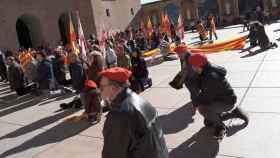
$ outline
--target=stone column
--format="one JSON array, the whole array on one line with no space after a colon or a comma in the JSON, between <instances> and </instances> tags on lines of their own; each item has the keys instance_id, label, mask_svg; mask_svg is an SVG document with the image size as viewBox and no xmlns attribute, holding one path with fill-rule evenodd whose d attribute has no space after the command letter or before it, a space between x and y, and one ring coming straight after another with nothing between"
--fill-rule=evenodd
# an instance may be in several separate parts
<instances>
[{"instance_id":1,"label":"stone column","mask_svg":"<svg viewBox=\"0 0 280 158\"><path fill-rule=\"evenodd\" d=\"M199 19L198 8L198 2L199 4L198 0L192 0L192 6L193 4L192 8L193 18L197 20Z\"/></svg>"},{"instance_id":2,"label":"stone column","mask_svg":"<svg viewBox=\"0 0 280 158\"><path fill-rule=\"evenodd\" d=\"M224 1L222 0L217 0L219 9L219 16L222 23L224 17L223 16L224 10L223 12L224 5Z\"/></svg>"},{"instance_id":3,"label":"stone column","mask_svg":"<svg viewBox=\"0 0 280 158\"><path fill-rule=\"evenodd\" d=\"M239 17L239 7L238 0L234 0L233 2L234 6L233 5L234 11L234 15L235 17Z\"/></svg>"}]
</instances>

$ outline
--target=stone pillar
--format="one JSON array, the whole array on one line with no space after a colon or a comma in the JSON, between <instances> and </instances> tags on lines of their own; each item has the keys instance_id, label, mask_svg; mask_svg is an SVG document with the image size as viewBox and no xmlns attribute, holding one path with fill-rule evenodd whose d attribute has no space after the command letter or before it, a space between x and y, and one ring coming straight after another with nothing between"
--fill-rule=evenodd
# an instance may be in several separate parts
<instances>
[{"instance_id":1,"label":"stone pillar","mask_svg":"<svg viewBox=\"0 0 280 158\"><path fill-rule=\"evenodd\" d=\"M235 17L239 17L239 7L238 0L234 0L233 2L234 6L233 7L234 11L234 15Z\"/></svg>"},{"instance_id":2,"label":"stone pillar","mask_svg":"<svg viewBox=\"0 0 280 158\"><path fill-rule=\"evenodd\" d=\"M224 10L223 12L224 5L224 1L222 0L217 0L219 9L219 16L222 23L224 16L223 18Z\"/></svg>"},{"instance_id":3,"label":"stone pillar","mask_svg":"<svg viewBox=\"0 0 280 158\"><path fill-rule=\"evenodd\" d=\"M199 19L198 8L198 2L199 4L198 0L192 0L192 6L193 4L192 8L193 18L197 20Z\"/></svg>"}]
</instances>

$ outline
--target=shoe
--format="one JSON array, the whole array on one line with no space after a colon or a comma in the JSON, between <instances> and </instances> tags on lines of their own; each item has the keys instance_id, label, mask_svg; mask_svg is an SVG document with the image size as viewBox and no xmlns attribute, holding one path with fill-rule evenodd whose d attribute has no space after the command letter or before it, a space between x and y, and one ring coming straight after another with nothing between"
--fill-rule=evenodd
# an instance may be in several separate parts
<instances>
[{"instance_id":1,"label":"shoe","mask_svg":"<svg viewBox=\"0 0 280 158\"><path fill-rule=\"evenodd\" d=\"M205 127L213 127L214 125L214 123L209 120L205 119L204 118L204 123Z\"/></svg>"},{"instance_id":2,"label":"shoe","mask_svg":"<svg viewBox=\"0 0 280 158\"><path fill-rule=\"evenodd\" d=\"M83 105L82 104L80 99L76 100L75 100L73 104L73 107L76 109L81 109Z\"/></svg>"},{"instance_id":3,"label":"shoe","mask_svg":"<svg viewBox=\"0 0 280 158\"><path fill-rule=\"evenodd\" d=\"M234 109L232 113L234 114L235 118L239 118L243 120L245 123L246 124L247 124L249 123L249 119L248 114L247 114L240 108L238 107Z\"/></svg>"},{"instance_id":4,"label":"shoe","mask_svg":"<svg viewBox=\"0 0 280 158\"><path fill-rule=\"evenodd\" d=\"M92 124L96 124L100 122L101 120L102 113L95 113L97 114L92 114L94 115L90 114L88 116L88 122L90 122Z\"/></svg>"},{"instance_id":5,"label":"shoe","mask_svg":"<svg viewBox=\"0 0 280 158\"><path fill-rule=\"evenodd\" d=\"M221 140L223 139L226 134L226 128L222 126L218 127L216 127L214 133L213 137L216 139Z\"/></svg>"},{"instance_id":6,"label":"shoe","mask_svg":"<svg viewBox=\"0 0 280 158\"><path fill-rule=\"evenodd\" d=\"M60 104L61 109L67 109L72 107L73 106L66 103L61 103L63 104Z\"/></svg>"},{"instance_id":7,"label":"shoe","mask_svg":"<svg viewBox=\"0 0 280 158\"><path fill-rule=\"evenodd\" d=\"M247 114L242 110L238 107L236 107L232 112L228 113L225 114L221 116L221 119L224 121L235 118L237 118L241 119L245 122L246 126L249 122L249 119L248 114Z\"/></svg>"}]
</instances>

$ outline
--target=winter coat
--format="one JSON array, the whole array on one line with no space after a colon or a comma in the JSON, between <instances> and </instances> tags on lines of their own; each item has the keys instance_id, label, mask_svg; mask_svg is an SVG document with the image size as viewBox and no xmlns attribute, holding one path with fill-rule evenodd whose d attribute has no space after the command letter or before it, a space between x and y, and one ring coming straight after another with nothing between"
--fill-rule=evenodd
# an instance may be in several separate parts
<instances>
[{"instance_id":1,"label":"winter coat","mask_svg":"<svg viewBox=\"0 0 280 158\"><path fill-rule=\"evenodd\" d=\"M100 78L99 77L99 72L101 72L103 70L104 66L104 60L101 53L96 51L94 51L89 54L88 58L90 62L90 64L87 70L86 71L87 75L87 79L90 80L92 80L96 82L97 83L99 83Z\"/></svg>"},{"instance_id":2,"label":"winter coat","mask_svg":"<svg viewBox=\"0 0 280 158\"><path fill-rule=\"evenodd\" d=\"M102 158L168 158L168 150L164 138L162 129L158 120L157 112L155 108L148 102L138 95L134 93L129 89L125 89L115 98L111 104L111 109L107 116L103 129L104 143L102 154Z\"/></svg>"},{"instance_id":3,"label":"winter coat","mask_svg":"<svg viewBox=\"0 0 280 158\"><path fill-rule=\"evenodd\" d=\"M38 75L37 71L38 67L38 63L37 61L33 59L34 60L32 60L27 64L26 68L25 75L29 81L36 81L37 77L38 78L37 74Z\"/></svg>"},{"instance_id":4,"label":"winter coat","mask_svg":"<svg viewBox=\"0 0 280 158\"><path fill-rule=\"evenodd\" d=\"M38 77L37 75L37 81L39 84L40 89L48 89L52 88L50 87L53 80L54 80L53 69L51 61L47 59L43 59L39 64L38 66L37 73Z\"/></svg>"},{"instance_id":5,"label":"winter coat","mask_svg":"<svg viewBox=\"0 0 280 158\"><path fill-rule=\"evenodd\" d=\"M149 73L147 68L145 60L142 58L132 58L131 62L132 64L132 76L139 79L144 78L148 78Z\"/></svg>"},{"instance_id":6,"label":"winter coat","mask_svg":"<svg viewBox=\"0 0 280 158\"><path fill-rule=\"evenodd\" d=\"M258 42L259 46L263 49L265 49L269 47L270 46L270 42L268 37L265 31L265 29L263 25L259 25L257 28L257 32L256 35Z\"/></svg>"},{"instance_id":7,"label":"winter coat","mask_svg":"<svg viewBox=\"0 0 280 158\"><path fill-rule=\"evenodd\" d=\"M77 60L77 61L70 64L69 67L70 74L72 81L72 86L74 90L80 91L84 88L84 84L86 77L85 79L85 74L82 63L81 62Z\"/></svg>"},{"instance_id":8,"label":"winter coat","mask_svg":"<svg viewBox=\"0 0 280 158\"><path fill-rule=\"evenodd\" d=\"M127 68L125 69L130 69L131 67L131 61L129 55L128 55L124 53L119 53L117 59L117 65L120 67Z\"/></svg>"},{"instance_id":9,"label":"winter coat","mask_svg":"<svg viewBox=\"0 0 280 158\"><path fill-rule=\"evenodd\" d=\"M226 71L223 67L222 67L209 64L208 65L204 67L201 75L200 76L200 93L193 99L193 103L194 105L205 106L209 105L214 102L222 102L229 105L234 105L236 102L237 97L236 96L231 86L225 77L227 72Z\"/></svg>"},{"instance_id":10,"label":"winter coat","mask_svg":"<svg viewBox=\"0 0 280 158\"><path fill-rule=\"evenodd\" d=\"M57 56L53 59L53 60L52 64L53 62L54 75L56 80L59 84L63 84L66 80L66 70L64 62L65 57L63 56Z\"/></svg>"},{"instance_id":11,"label":"winter coat","mask_svg":"<svg viewBox=\"0 0 280 158\"><path fill-rule=\"evenodd\" d=\"M10 86L12 90L16 90L23 89L24 87L24 75L22 70L20 66L17 62L13 62L8 68L8 79L10 83Z\"/></svg>"}]
</instances>

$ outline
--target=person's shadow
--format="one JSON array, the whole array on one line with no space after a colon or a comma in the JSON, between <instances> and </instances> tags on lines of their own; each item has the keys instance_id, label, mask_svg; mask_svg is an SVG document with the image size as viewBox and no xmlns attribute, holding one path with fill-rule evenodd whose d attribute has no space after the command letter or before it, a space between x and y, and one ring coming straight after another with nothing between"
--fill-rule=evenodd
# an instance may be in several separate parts
<instances>
[{"instance_id":1,"label":"person's shadow","mask_svg":"<svg viewBox=\"0 0 280 158\"><path fill-rule=\"evenodd\" d=\"M64 121L56 126L38 135L16 147L4 152L0 156L2 158L6 157L34 148L42 146L49 144L60 142L66 139L76 135L85 130L91 126L93 126L91 124L85 121L77 123L70 122L68 121Z\"/></svg>"},{"instance_id":2,"label":"person's shadow","mask_svg":"<svg viewBox=\"0 0 280 158\"><path fill-rule=\"evenodd\" d=\"M172 158L189 158L193 157L194 158L215 158L217 155L219 151L219 144L218 140L213 138L213 130L214 129L210 128L203 127L195 134L189 139L182 144L177 147L169 152L169 157Z\"/></svg>"},{"instance_id":3,"label":"person's shadow","mask_svg":"<svg viewBox=\"0 0 280 158\"><path fill-rule=\"evenodd\" d=\"M162 115L158 118L160 123L161 123L164 134L169 134L176 133L188 127L189 124L194 122L192 108L192 104L191 102L187 104L166 115Z\"/></svg>"},{"instance_id":4,"label":"person's shadow","mask_svg":"<svg viewBox=\"0 0 280 158\"><path fill-rule=\"evenodd\" d=\"M74 109L69 109L69 110L58 113L49 117L44 118L28 125L27 125L1 137L0 136L0 140L8 138L15 138L33 131L43 128L48 125L53 123L57 121L74 113L78 111Z\"/></svg>"}]
</instances>

